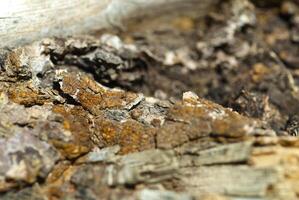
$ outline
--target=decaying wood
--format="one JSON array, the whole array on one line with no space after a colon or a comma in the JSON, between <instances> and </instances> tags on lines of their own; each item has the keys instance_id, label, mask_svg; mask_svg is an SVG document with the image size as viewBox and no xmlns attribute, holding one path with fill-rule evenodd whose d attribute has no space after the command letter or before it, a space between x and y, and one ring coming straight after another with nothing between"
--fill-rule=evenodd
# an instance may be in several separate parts
<instances>
[{"instance_id":1,"label":"decaying wood","mask_svg":"<svg viewBox=\"0 0 299 200\"><path fill-rule=\"evenodd\" d=\"M1 163L5 163L0 170L0 191L8 191L16 187L28 186L40 179L46 180L37 187L33 186L22 189L17 192L9 192L3 195L3 199L18 199L26 194L29 198L52 198L56 196L63 198L117 199L121 197L125 199L184 199L188 200L195 199L296 199L298 194L298 178L299 139L290 136L282 137L275 136L272 129L265 129L260 121L242 116L231 110L206 100L201 99L191 92L184 93L181 101L172 102L146 97L140 94L107 88L96 82L89 76L69 66L79 62L84 69L84 62L88 62L90 67L105 61L106 65L115 66L120 70L130 69L134 73L134 63L127 61L137 57L138 51L130 46L126 46L114 36L103 35L100 43L92 39L46 39L29 46L4 53L6 58L3 66L0 103ZM118 72L111 70L104 76L111 81ZM76 193L66 193L66 188L75 188ZM54 55L61 60L55 65L52 61ZM125 57L120 56L120 52L127 52ZM13 146L21 140L23 145ZM18 154L18 162L12 159ZM74 59L72 63L67 63L70 58Z\"/></svg>"},{"instance_id":2,"label":"decaying wood","mask_svg":"<svg viewBox=\"0 0 299 200\"><path fill-rule=\"evenodd\" d=\"M276 122L282 123L282 113L269 101L273 100L279 101L281 96L294 99L281 100L282 110L298 107L298 90L292 79L273 52L267 59L273 62L270 68L258 63L251 68L246 65L244 75L250 75L257 87L260 82L264 90L266 84L262 81L273 81L269 93L269 97L243 92L237 97L235 102L244 115L213 102L201 98L191 91L183 93L179 99L159 99L123 89L113 88L114 84L125 88L139 82L145 74L145 70L154 64L166 66L168 70L177 65L181 68L194 70L193 60L185 52L192 51L185 48L176 51L172 49L165 53L171 59L160 59L143 46L125 43L115 35L105 34L99 37L46 38L23 47L0 50L0 199L8 200L27 199L80 199L169 200L192 200L196 199L211 200L296 200L299 195L299 138L280 133ZM26 42L39 37L47 36L83 33L85 28L89 31L119 23L124 19L141 16L139 11L135 16L137 5L146 15L150 6L173 5L174 8L152 8L158 12L168 10L176 10L178 5L187 1L148 1L143 5L141 0L130 4L130 12L122 13L115 19L108 9L111 2L127 8L129 1L78 1L61 2L66 11L61 18L61 22L56 21L49 25L50 29L42 33L36 30L49 21L41 15L40 22L34 29L18 33ZM209 60L219 74L219 62L234 64L238 61L228 53L241 50L233 48L226 52L218 50L232 44L244 47L237 58L248 62L264 56L265 50L246 37L238 40L243 46L234 41L235 34L244 29L255 24L254 6L246 0L234 0L233 12L229 14L228 20L213 13L208 20L218 21L216 32L207 31L207 38L201 38L196 47L204 57L196 61ZM80 4L83 10L81 18L65 26L66 22L76 13L69 12L76 9L71 4L75 7ZM22 44L22 40L13 40L12 36L4 34L6 45ZM298 132L297 123L289 125L292 132ZM28 3L37 8L41 1L37 0ZM52 15L50 4L46 4L50 8L45 11L46 15ZM102 15L100 11L105 11L107 15L101 19L94 19ZM5 17L6 26L13 20ZM184 18L187 22L187 29L191 23L189 19ZM84 15L95 11L95 16ZM29 13L17 11L27 17ZM52 1L55 8L59 1ZM297 106L288 106L289 101ZM87 19L91 24L81 22ZM25 11L24 6L17 9ZM55 27L57 23L64 27ZM247 84L252 84L248 77Z\"/></svg>"},{"instance_id":3,"label":"decaying wood","mask_svg":"<svg viewBox=\"0 0 299 200\"><path fill-rule=\"evenodd\" d=\"M49 0L4 0L0 2L0 47L21 45L26 43L46 37L59 36L66 36L90 33L104 28L108 28L112 26L122 27L128 20L159 16L166 13L170 13L174 14L178 11L194 9L196 12L204 14L209 6L216 3L219 0L156 0L152 1L142 0L75 0L71 1Z\"/></svg>"}]
</instances>

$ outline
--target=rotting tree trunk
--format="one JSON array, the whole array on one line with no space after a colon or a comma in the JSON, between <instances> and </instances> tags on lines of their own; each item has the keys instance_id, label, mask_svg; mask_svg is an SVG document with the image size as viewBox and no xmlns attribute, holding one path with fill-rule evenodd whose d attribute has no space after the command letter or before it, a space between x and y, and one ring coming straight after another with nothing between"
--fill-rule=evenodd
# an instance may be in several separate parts
<instances>
[{"instance_id":1,"label":"rotting tree trunk","mask_svg":"<svg viewBox=\"0 0 299 200\"><path fill-rule=\"evenodd\" d=\"M229 199L240 200L297 199L299 194L298 181L299 139L291 136L279 137L274 135L272 130L266 129L254 119L248 118L214 103L198 98L195 94L185 93L182 101L171 103L145 97L139 94L105 88L79 71L72 72L69 66L84 61L91 66L99 67L102 58L108 66L126 66L138 56L121 46L112 52L105 49L105 45L95 40L80 41L72 38L66 41L51 39L22 48L15 49L3 57L3 70L0 75L0 143L1 157L0 190L5 191L24 186L29 186L16 191L8 192L2 199L21 199L26 195L29 199L47 196L59 199L59 195L63 196L82 195L82 199L98 195L99 199L131 199L144 200L169 199L174 200L187 199ZM65 12L59 20L50 22L57 15L51 12L43 11L47 18L40 17L37 23L29 23L29 18L22 16L13 29L6 29L0 44L12 46L21 44L46 36L63 36L84 33L113 25L118 25L124 20L168 10L176 10L182 2L185 6L186 1L150 1L146 4L126 3L133 1L104 1L96 7L89 1L85 1L87 10L78 13L75 5L82 1L65 2ZM9 26L14 20L3 14L4 26ZM120 59L120 53L127 50L132 57ZM84 15L94 10L98 10L94 16ZM55 56L62 60L58 63L51 60ZM175 9L171 7L160 8L161 5L174 5ZM40 186L30 186L39 179ZM14 162L14 156L18 156L19 163ZM114 3L118 9L109 8ZM63 4L52 1L54 6ZM48 30L39 31L46 25ZM126 12L121 11L126 4ZM73 58L73 63L69 63L69 58ZM38 12L31 17L40 16ZM75 15L80 19L73 21ZM27 12L18 12L28 16ZM45 74L39 78L36 74ZM21 31L15 32L17 26ZM66 10L76 11L76 14ZM68 194L70 190L75 194ZM158 12L151 13L152 9Z\"/></svg>"},{"instance_id":2,"label":"rotting tree trunk","mask_svg":"<svg viewBox=\"0 0 299 200\"><path fill-rule=\"evenodd\" d=\"M0 86L0 134L0 161L5 164L1 167L0 191L6 191L36 182L38 177L44 180L39 186L29 187L16 191L7 192L1 199L21 199L25 193L28 198L57 199L74 198L77 194L83 199L89 198L102 199L164 200L221 199L246 200L250 199L263 200L275 199L280 200L296 200L298 195L298 181L299 139L295 137L279 137L270 129L265 129L260 121L245 117L231 110L201 98L190 92L184 93L182 101L174 103L146 97L140 94L105 88L82 72L71 72L72 68L66 65L68 58L55 65L49 59L51 54L61 57L66 51L70 57L74 48L83 55L76 53L72 59L83 60L92 65L103 52L104 45L88 40L71 39L65 40L48 40L22 48L15 49L6 56L5 67L6 71L1 74L2 80ZM116 62L116 58L105 61L109 64L126 65L130 58ZM48 76L37 79L36 74L46 69ZM40 50L51 48L50 55L45 56ZM116 52L130 51L124 46L120 46ZM19 163L14 162L14 156L21 152L26 152L18 156ZM66 188L75 188L75 192L70 194ZM33 170L25 171L31 167L31 163L35 164ZM117 56L108 52L108 58ZM27 66L22 71L18 68L23 66ZM20 77L24 82L18 84ZM55 82L58 88L52 88ZM24 173L15 173L19 170Z\"/></svg>"},{"instance_id":3,"label":"rotting tree trunk","mask_svg":"<svg viewBox=\"0 0 299 200\"><path fill-rule=\"evenodd\" d=\"M46 37L75 35L88 33L113 26L121 26L128 20L159 16L165 13L175 13L179 10L188 10L192 9L199 13L205 14L209 6L218 2L218 0L154 0L150 1L146 0L75 0L71 1L51 0L4 0L0 2L0 47L21 45L25 43Z\"/></svg>"}]
</instances>

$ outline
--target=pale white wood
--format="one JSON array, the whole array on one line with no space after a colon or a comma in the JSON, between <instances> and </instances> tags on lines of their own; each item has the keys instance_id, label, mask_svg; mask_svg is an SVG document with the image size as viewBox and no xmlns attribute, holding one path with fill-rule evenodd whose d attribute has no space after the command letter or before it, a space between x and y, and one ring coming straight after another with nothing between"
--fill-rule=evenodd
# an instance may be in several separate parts
<instances>
[{"instance_id":1,"label":"pale white wood","mask_svg":"<svg viewBox=\"0 0 299 200\"><path fill-rule=\"evenodd\" d=\"M149 16L154 16L167 13L173 11L177 12L182 10L197 9L199 13L204 13L207 7L220 0L0 0L0 47L21 45L28 42L45 37L75 35L89 33L102 28L114 26L118 26L127 20L134 18Z\"/></svg>"}]
</instances>

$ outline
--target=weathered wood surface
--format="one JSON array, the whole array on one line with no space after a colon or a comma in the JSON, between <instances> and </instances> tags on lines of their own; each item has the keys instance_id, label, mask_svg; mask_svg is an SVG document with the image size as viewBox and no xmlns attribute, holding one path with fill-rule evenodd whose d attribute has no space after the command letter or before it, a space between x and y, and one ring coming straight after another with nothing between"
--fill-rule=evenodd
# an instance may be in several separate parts
<instances>
[{"instance_id":1,"label":"weathered wood surface","mask_svg":"<svg viewBox=\"0 0 299 200\"><path fill-rule=\"evenodd\" d=\"M90 199L183 200L201 199L206 200L272 200L299 199L299 137L283 136L279 137L274 134L273 130L265 128L260 121L240 115L215 103L202 99L190 92L184 93L182 100L177 102L165 102L138 94L106 88L81 72L70 66L81 64L81 68L106 66L101 64L104 60L107 66L117 66L121 70L129 65L135 59L137 53L113 36L103 36L100 41L96 39L47 39L22 48L15 49L10 52L0 52L3 61L0 79L0 160L2 165L0 173L0 191L7 191L1 199L21 199L25 196L29 199L48 199L73 199L79 195L83 195L81 199L98 196ZM63 27L55 30L59 34L73 33L69 30L83 30L78 26L74 29ZM108 76L123 75L118 71L111 71L107 69L99 72ZM114 20L104 20L102 25L118 24L121 17ZM124 51L131 56L123 58L120 56ZM54 29L44 35L49 36L55 33ZM15 162L14 156L18 156L20 162ZM36 156L28 157L33 151ZM43 37L41 33L36 33L38 37ZM26 155L29 146L31 151ZM66 29L66 33L59 32ZM145 11L148 5L144 5Z\"/></svg>"},{"instance_id":2,"label":"weathered wood surface","mask_svg":"<svg viewBox=\"0 0 299 200\"><path fill-rule=\"evenodd\" d=\"M1 74L0 95L0 161L3 165L0 172L0 191L9 191L1 199L19 199L26 194L30 200L40 195L42 199L65 199L69 196L83 195L81 199L87 199L86 195L99 197L93 199L176 200L183 199L190 200L194 199L271 200L296 200L299 194L298 186L299 162L299 138L290 136L280 137L273 134L273 130L265 128L259 120L248 118L212 102L200 98L191 92L184 93L182 100L174 103L146 97L139 94L106 88L82 72L78 71L67 64L70 57L79 62L97 63L104 58L109 65L129 66L128 61L134 58L134 54L127 46L120 43L114 47L103 43L88 39L70 39L48 39L7 53L4 62L4 69ZM125 51L133 57L120 59L117 55ZM14 162L14 155L20 152L26 152L20 155L20 162ZM50 60L55 56L62 59L56 64ZM39 185L30 186L37 181L37 177L43 180ZM16 191L11 189L24 186L29 186ZM31 163L36 163L33 170L24 171L31 168ZM76 192L70 194L68 188L72 188ZM46 74L41 78L36 76L41 73ZM30 157L33 151L37 156ZM55 83L60 92L56 92ZM33 149L26 153L28 148ZM24 80L18 84L19 79ZM111 47L115 52L111 53Z\"/></svg>"},{"instance_id":3,"label":"weathered wood surface","mask_svg":"<svg viewBox=\"0 0 299 200\"><path fill-rule=\"evenodd\" d=\"M165 13L182 12L183 10L196 9L200 13L205 13L207 7L219 0L154 0L150 1L146 0L74 0L70 1L52 0L2 0L0 3L0 47L21 45L25 43L45 37L58 36L65 36L83 34L106 28L113 26L120 26L128 20L135 18L143 18L146 16L158 16Z\"/></svg>"}]
</instances>

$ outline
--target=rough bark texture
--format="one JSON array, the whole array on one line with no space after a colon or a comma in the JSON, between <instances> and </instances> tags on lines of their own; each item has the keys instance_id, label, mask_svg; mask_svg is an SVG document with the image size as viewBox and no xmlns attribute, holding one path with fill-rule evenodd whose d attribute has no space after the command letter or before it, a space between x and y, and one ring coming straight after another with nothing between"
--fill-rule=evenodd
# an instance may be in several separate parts
<instances>
[{"instance_id":1,"label":"rough bark texture","mask_svg":"<svg viewBox=\"0 0 299 200\"><path fill-rule=\"evenodd\" d=\"M174 18L166 23L153 21L149 30L143 26L135 27L134 32L122 32L117 35L103 34L99 37L46 38L22 47L0 50L0 199L11 200L56 200L60 199L75 200L121 199L128 200L191 200L195 199L212 200L240 200L299 199L299 144L298 131L299 91L298 60L296 56L298 52L299 8L295 2L288 2L264 12L265 7L258 7L246 0L232 0L221 3L204 18L187 16Z\"/></svg>"}]
</instances>

